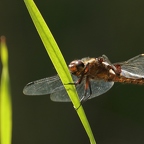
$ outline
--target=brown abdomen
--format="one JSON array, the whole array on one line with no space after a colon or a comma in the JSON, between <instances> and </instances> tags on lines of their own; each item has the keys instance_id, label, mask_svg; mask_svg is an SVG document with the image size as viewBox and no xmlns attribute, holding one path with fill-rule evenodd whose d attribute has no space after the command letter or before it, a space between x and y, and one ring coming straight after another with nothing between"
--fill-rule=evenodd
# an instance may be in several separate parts
<instances>
[{"instance_id":1,"label":"brown abdomen","mask_svg":"<svg viewBox=\"0 0 144 144\"><path fill-rule=\"evenodd\" d=\"M139 79L135 79L127 78L120 76L114 76L111 80L115 82L126 83L136 84L143 85L144 83L144 78Z\"/></svg>"}]
</instances>

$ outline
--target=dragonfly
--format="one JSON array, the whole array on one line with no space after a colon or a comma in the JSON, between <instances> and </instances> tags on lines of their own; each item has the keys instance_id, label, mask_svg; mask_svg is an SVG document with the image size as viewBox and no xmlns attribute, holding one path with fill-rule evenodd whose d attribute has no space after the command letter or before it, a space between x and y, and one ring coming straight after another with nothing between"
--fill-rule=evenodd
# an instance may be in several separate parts
<instances>
[{"instance_id":1,"label":"dragonfly","mask_svg":"<svg viewBox=\"0 0 144 144\"><path fill-rule=\"evenodd\" d=\"M74 84L76 87L77 92L81 101L82 102L96 97L105 93L110 89L111 89L115 82L136 84L140 85L144 85L144 54L140 54L126 61L122 62L114 63L112 64L106 55L102 55L102 56L96 58L92 58L88 57L77 60L72 61L68 66L70 72L73 79L74 83L67 83L70 84ZM34 96L39 95L45 95L50 94L50 97L52 101L59 102L70 102L70 99L58 75L50 77L49 77L34 81L29 83L24 87L23 92L26 95L30 95Z\"/></svg>"}]
</instances>

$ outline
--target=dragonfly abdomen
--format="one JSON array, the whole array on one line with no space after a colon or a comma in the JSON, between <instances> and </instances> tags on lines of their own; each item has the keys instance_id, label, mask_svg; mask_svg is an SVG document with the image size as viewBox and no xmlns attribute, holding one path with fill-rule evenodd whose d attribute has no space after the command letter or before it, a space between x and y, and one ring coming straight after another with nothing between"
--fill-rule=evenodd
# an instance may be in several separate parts
<instances>
[{"instance_id":1,"label":"dragonfly abdomen","mask_svg":"<svg viewBox=\"0 0 144 144\"><path fill-rule=\"evenodd\" d=\"M116 76L111 80L115 82L126 83L136 84L143 85L144 83L144 78L137 79L127 78L121 76L119 77L120 76Z\"/></svg>"}]
</instances>

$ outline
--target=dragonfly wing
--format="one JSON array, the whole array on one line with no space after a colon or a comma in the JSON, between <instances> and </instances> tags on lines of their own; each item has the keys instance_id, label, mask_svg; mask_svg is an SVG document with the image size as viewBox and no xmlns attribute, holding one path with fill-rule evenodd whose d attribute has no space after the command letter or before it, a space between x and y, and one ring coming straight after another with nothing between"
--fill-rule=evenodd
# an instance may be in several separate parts
<instances>
[{"instance_id":1,"label":"dragonfly wing","mask_svg":"<svg viewBox=\"0 0 144 144\"><path fill-rule=\"evenodd\" d=\"M91 80L91 84L92 94L89 99L96 97L105 93L110 89L111 89L111 88L114 84L114 82L107 82L103 80Z\"/></svg>"},{"instance_id":2,"label":"dragonfly wing","mask_svg":"<svg viewBox=\"0 0 144 144\"><path fill-rule=\"evenodd\" d=\"M112 65L112 64L106 55L102 55L103 58L105 62L106 62L110 65Z\"/></svg>"},{"instance_id":3,"label":"dragonfly wing","mask_svg":"<svg viewBox=\"0 0 144 144\"><path fill-rule=\"evenodd\" d=\"M50 99L55 102L70 102L70 99L66 91L62 85L61 87L63 87L63 89L61 88L61 90L60 91L56 91L56 92L50 94Z\"/></svg>"},{"instance_id":4,"label":"dragonfly wing","mask_svg":"<svg viewBox=\"0 0 144 144\"><path fill-rule=\"evenodd\" d=\"M52 101L61 102L70 102L70 99L58 75L55 76L42 79L32 82L28 83L24 88L23 93L26 95L33 95L31 96L38 95L45 95L50 94L50 97ZM113 85L115 83L111 82L106 82L102 80L91 80L91 82L92 94L90 98L92 98L100 95L104 93L110 89ZM85 78L81 83L81 84L76 85L76 90L77 88L78 95L80 99L84 96L84 92ZM72 75L74 82L75 82L79 79L76 76Z\"/></svg>"},{"instance_id":5,"label":"dragonfly wing","mask_svg":"<svg viewBox=\"0 0 144 144\"><path fill-rule=\"evenodd\" d=\"M97 96L101 95L106 92L113 86L114 82L106 82L102 80L91 80L92 95L91 95L89 99L93 98ZM70 98L68 97L67 93L63 88L61 91L50 94L52 95L50 96L52 101L61 102L70 102ZM84 88L85 82L85 81L84 79L81 83L81 84L76 85L77 92L80 100L81 99L82 99L83 95L84 97L85 88L84 90L85 86ZM88 94L86 95L89 95L89 91Z\"/></svg>"},{"instance_id":6,"label":"dragonfly wing","mask_svg":"<svg viewBox=\"0 0 144 144\"><path fill-rule=\"evenodd\" d=\"M28 83L24 88L23 93L26 95L44 95L52 93L56 91L61 91L59 90L64 89L64 86L63 88L62 83L58 75L50 77L48 77L43 79L37 80L33 82Z\"/></svg>"},{"instance_id":7,"label":"dragonfly wing","mask_svg":"<svg viewBox=\"0 0 144 144\"><path fill-rule=\"evenodd\" d=\"M52 101L59 102L70 102L71 101L65 89L64 90L64 86L61 86L60 89L60 91L56 91L53 93L51 93L50 97ZM71 75L73 79L73 80L75 83L78 79L76 76L72 75ZM75 87L77 87L78 86L79 88L83 86L84 86L83 83L83 82L80 84Z\"/></svg>"},{"instance_id":8,"label":"dragonfly wing","mask_svg":"<svg viewBox=\"0 0 144 144\"><path fill-rule=\"evenodd\" d=\"M133 77L138 78L144 78L144 54L141 54L137 56L128 60L129 61L126 61L121 64L119 65L121 65L121 69L124 70L121 72L125 72L122 74L126 77L131 78L135 78ZM126 73L129 72L129 74Z\"/></svg>"}]
</instances>

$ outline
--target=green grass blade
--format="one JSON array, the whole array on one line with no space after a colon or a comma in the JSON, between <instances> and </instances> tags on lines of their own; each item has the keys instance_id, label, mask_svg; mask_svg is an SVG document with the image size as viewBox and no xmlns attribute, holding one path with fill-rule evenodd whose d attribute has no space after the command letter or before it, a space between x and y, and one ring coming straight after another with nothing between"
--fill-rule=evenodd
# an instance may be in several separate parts
<instances>
[{"instance_id":1,"label":"green grass blade","mask_svg":"<svg viewBox=\"0 0 144 144\"><path fill-rule=\"evenodd\" d=\"M65 61L57 44L49 29L41 15L34 2L32 1L34 0L24 0L25 3L31 17L43 43L50 58L61 80L63 84L67 84L68 83L73 82L67 66ZM93 135L89 124L82 106L77 110L77 112L79 117L89 137L91 144L96 144L95 140ZM70 85L64 85L71 100L75 108L79 107L80 103L75 87L76 86Z\"/></svg>"},{"instance_id":2,"label":"green grass blade","mask_svg":"<svg viewBox=\"0 0 144 144\"><path fill-rule=\"evenodd\" d=\"M1 37L1 44L0 42L1 53L2 69L1 81L0 90L0 140L1 144L11 144L11 140L12 124L12 108L11 104L10 87L9 77L8 66L8 53L7 48L5 42L5 37Z\"/></svg>"}]
</instances>

